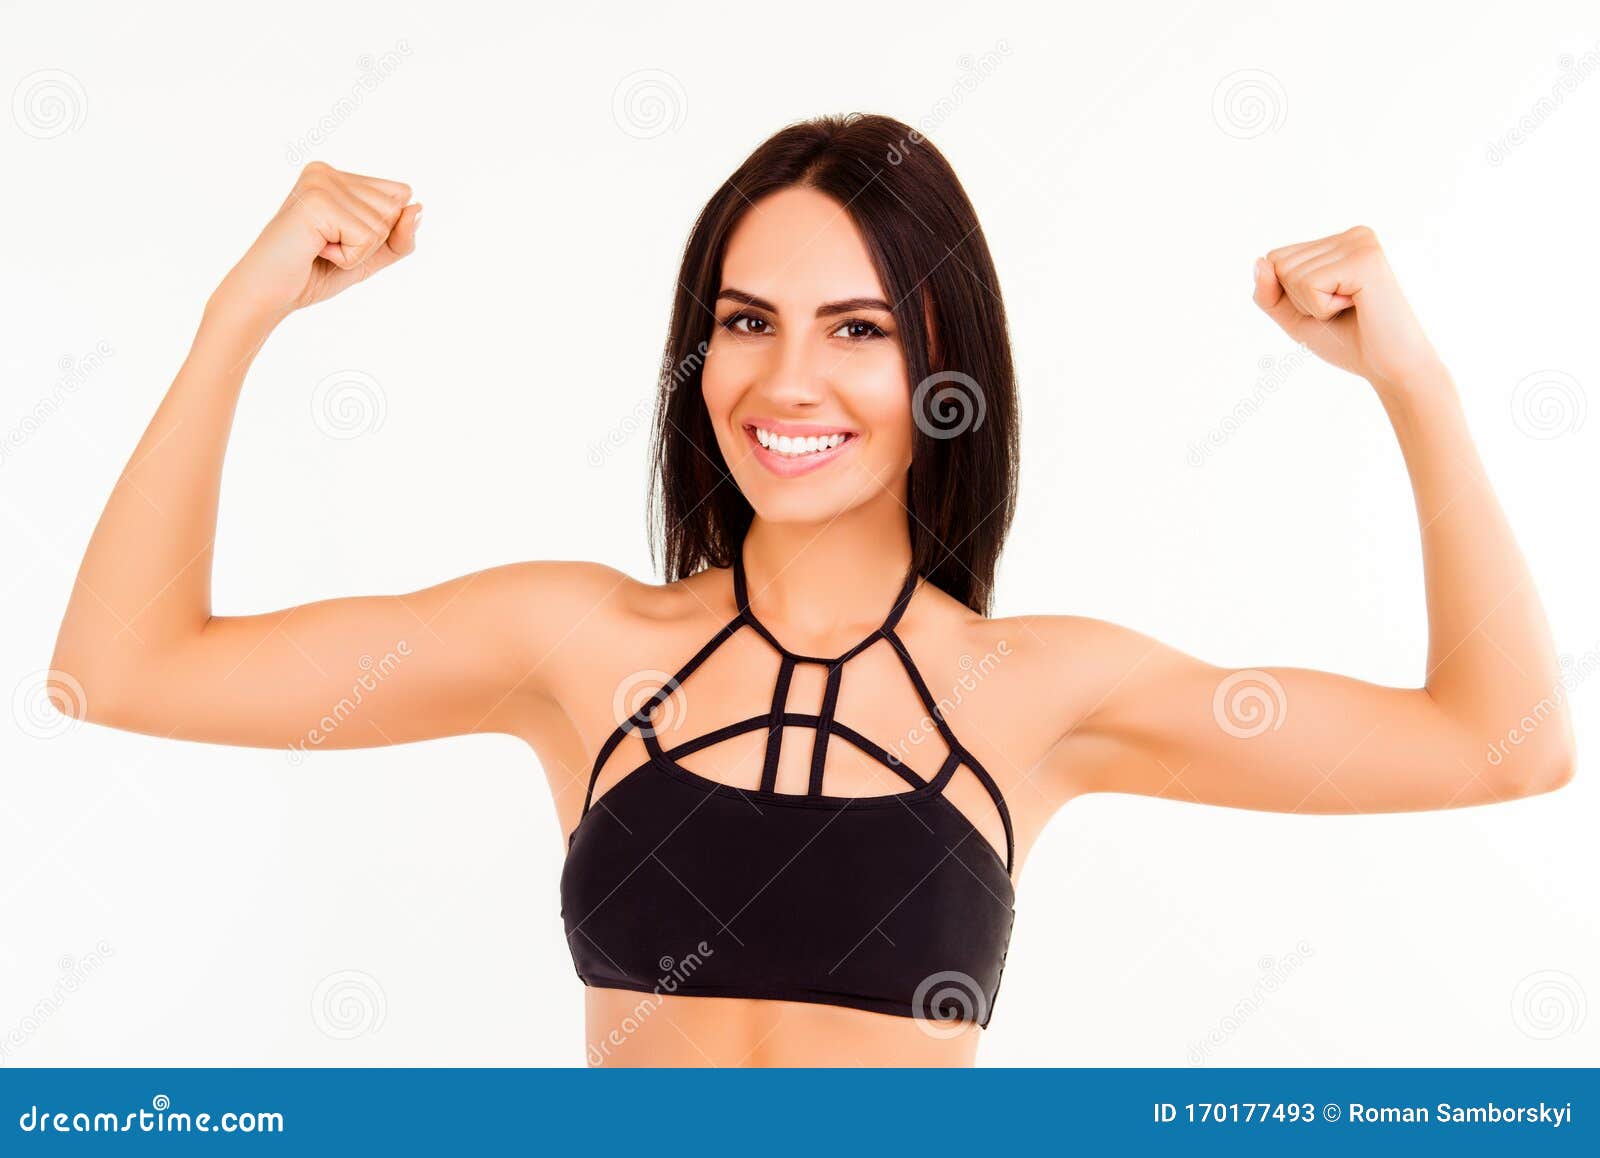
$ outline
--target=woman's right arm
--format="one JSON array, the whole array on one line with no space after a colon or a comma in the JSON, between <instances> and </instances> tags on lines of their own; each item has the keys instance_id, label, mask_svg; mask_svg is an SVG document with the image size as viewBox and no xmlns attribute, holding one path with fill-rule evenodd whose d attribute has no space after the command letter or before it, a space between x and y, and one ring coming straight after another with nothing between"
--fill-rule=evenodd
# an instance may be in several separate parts
<instances>
[{"instance_id":1,"label":"woman's right arm","mask_svg":"<svg viewBox=\"0 0 1600 1158\"><path fill-rule=\"evenodd\" d=\"M552 696L559 645L587 619L607 614L626 578L597 563L520 563L471 574L411 594L334 599L258 615L222 617L211 615L211 574L222 463L240 389L256 352L288 313L332 296L413 251L420 209L404 184L343 173L313 162L269 225L210 298L187 358L107 501L78 573L52 659L51 694L58 708L79 718L150 734L241 745L341 748L372 746L482 730L526 734L526 719Z\"/></svg>"}]
</instances>

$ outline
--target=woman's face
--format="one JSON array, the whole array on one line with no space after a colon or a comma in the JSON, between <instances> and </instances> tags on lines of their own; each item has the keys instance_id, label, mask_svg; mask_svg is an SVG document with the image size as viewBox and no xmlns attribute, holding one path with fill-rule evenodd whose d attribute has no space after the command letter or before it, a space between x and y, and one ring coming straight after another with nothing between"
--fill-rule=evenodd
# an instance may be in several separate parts
<instances>
[{"instance_id":1,"label":"woman's face","mask_svg":"<svg viewBox=\"0 0 1600 1158\"><path fill-rule=\"evenodd\" d=\"M889 303L855 224L837 202L816 190L796 187L770 194L748 210L729 238L724 260L715 324L702 373L703 396L721 450L739 488L761 518L778 522L823 522L888 493L904 502L906 473L912 460L912 427L907 369Z\"/></svg>"}]
</instances>

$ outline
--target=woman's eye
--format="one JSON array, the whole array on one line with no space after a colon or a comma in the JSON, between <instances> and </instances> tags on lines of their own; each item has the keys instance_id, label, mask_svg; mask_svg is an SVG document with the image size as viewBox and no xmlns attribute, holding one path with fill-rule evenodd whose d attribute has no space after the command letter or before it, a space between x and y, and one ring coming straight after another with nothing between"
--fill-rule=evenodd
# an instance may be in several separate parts
<instances>
[{"instance_id":1,"label":"woman's eye","mask_svg":"<svg viewBox=\"0 0 1600 1158\"><path fill-rule=\"evenodd\" d=\"M863 340L881 337L885 336L884 331L876 325L870 322L858 319L854 319L844 323L834 332L836 336L841 336L855 340Z\"/></svg>"},{"instance_id":2,"label":"woman's eye","mask_svg":"<svg viewBox=\"0 0 1600 1158\"><path fill-rule=\"evenodd\" d=\"M722 327L736 334L759 335L768 332L768 324L764 319L744 313L739 313L731 316L722 323Z\"/></svg>"}]
</instances>

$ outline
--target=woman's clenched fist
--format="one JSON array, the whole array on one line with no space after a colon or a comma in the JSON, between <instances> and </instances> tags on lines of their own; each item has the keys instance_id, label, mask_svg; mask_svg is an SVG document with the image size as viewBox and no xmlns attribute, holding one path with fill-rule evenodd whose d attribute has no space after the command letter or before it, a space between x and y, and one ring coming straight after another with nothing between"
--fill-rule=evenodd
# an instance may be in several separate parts
<instances>
[{"instance_id":1,"label":"woman's clenched fist","mask_svg":"<svg viewBox=\"0 0 1600 1158\"><path fill-rule=\"evenodd\" d=\"M1327 362L1368 379L1376 387L1385 390L1401 389L1427 380L1443 371L1440 360L1420 327L1371 229L1359 226L1330 237L1275 249L1255 262L1254 301L1291 336Z\"/></svg>"},{"instance_id":2,"label":"woman's clenched fist","mask_svg":"<svg viewBox=\"0 0 1600 1158\"><path fill-rule=\"evenodd\" d=\"M339 171L318 160L307 164L286 200L241 260L231 270L212 298L274 320L330 297L413 252L422 206L410 203L411 189L404 183Z\"/></svg>"}]
</instances>

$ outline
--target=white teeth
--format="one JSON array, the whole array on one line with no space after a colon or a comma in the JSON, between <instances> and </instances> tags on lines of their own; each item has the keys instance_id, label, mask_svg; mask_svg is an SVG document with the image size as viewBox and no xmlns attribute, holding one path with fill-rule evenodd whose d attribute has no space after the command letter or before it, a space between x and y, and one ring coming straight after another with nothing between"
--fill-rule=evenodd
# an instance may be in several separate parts
<instances>
[{"instance_id":1,"label":"white teeth","mask_svg":"<svg viewBox=\"0 0 1600 1158\"><path fill-rule=\"evenodd\" d=\"M757 426L754 432L760 445L779 454L790 456L798 456L815 453L837 447L849 437L843 432L822 436L812 436L792 437L785 435L778 435Z\"/></svg>"}]
</instances>

